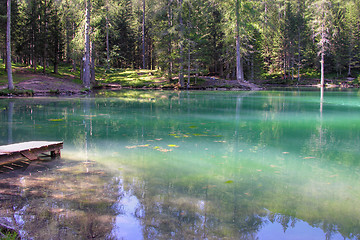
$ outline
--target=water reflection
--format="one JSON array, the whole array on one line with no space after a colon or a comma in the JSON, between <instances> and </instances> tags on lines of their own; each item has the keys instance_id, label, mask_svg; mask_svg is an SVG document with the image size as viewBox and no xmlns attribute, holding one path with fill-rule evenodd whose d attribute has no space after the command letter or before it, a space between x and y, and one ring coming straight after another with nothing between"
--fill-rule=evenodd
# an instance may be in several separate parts
<instances>
[{"instance_id":1,"label":"water reflection","mask_svg":"<svg viewBox=\"0 0 360 240\"><path fill-rule=\"evenodd\" d=\"M12 177L2 175L1 210L9 221L22 231L23 235L36 239L88 239L262 239L354 239L359 238L360 195L359 179L359 150L353 147L354 142L360 141L360 130L357 122L360 112L354 107L359 105L358 98L336 93L324 93L327 97L319 99L317 92L262 92L249 95L242 93L176 92L131 92L101 93L110 98L48 99L31 99L14 102L13 121L12 132L13 141L41 139L65 140L65 147L61 161L39 163ZM6 130L10 125L0 122L2 144L10 135ZM6 107L1 116L8 116L10 107Z\"/></svg>"},{"instance_id":2,"label":"water reflection","mask_svg":"<svg viewBox=\"0 0 360 240\"><path fill-rule=\"evenodd\" d=\"M145 217L145 212L142 208L142 206L139 201L135 195L133 195L132 190L128 191L125 191L121 179L116 179L119 183L119 195L118 199L116 203L113 207L117 214L115 220L113 229L111 233L111 238L118 239L143 239L142 232L142 227L140 219Z\"/></svg>"},{"instance_id":3,"label":"water reflection","mask_svg":"<svg viewBox=\"0 0 360 240\"><path fill-rule=\"evenodd\" d=\"M0 194L1 212L1 223L18 230L24 239L90 239L92 238L103 239L108 236L111 231L111 224L115 216L112 206L115 202L116 197L116 193L113 188L112 179L102 171L64 158L63 160L46 162L33 162L26 168L20 168L14 171L6 172L0 175L0 180L1 190Z\"/></svg>"},{"instance_id":4,"label":"water reflection","mask_svg":"<svg viewBox=\"0 0 360 240\"><path fill-rule=\"evenodd\" d=\"M13 115L14 103L13 101L9 101L8 106L8 144L9 144L13 143L13 139L12 135L13 137L12 131L13 119Z\"/></svg>"}]
</instances>

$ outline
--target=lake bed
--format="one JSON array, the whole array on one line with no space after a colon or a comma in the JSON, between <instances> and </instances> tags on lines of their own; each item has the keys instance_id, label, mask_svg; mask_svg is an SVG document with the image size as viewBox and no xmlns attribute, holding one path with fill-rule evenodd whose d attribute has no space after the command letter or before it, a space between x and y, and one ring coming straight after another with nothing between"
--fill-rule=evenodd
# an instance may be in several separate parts
<instances>
[{"instance_id":1,"label":"lake bed","mask_svg":"<svg viewBox=\"0 0 360 240\"><path fill-rule=\"evenodd\" d=\"M93 97L69 98L28 98L0 100L0 144L37 140L64 140L63 158L52 161L33 162L30 166L9 171L3 168L0 177L1 221L13 226L27 239L285 239L358 239L360 235L360 150L357 144L360 139L360 94L356 91L325 91L322 99L319 91L205 92L129 91L101 92Z\"/></svg>"}]
</instances>

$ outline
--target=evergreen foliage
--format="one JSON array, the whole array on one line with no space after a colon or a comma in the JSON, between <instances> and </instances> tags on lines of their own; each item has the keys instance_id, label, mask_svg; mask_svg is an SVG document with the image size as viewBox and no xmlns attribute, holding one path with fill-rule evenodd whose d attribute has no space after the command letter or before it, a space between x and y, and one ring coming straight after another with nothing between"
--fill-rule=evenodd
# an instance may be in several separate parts
<instances>
[{"instance_id":1,"label":"evergreen foliage","mask_svg":"<svg viewBox=\"0 0 360 240\"><path fill-rule=\"evenodd\" d=\"M180 78L179 85L185 85L190 77L201 74L210 74L229 79L236 79L237 59L236 40L238 31L238 42L243 74L246 80L258 79L270 75L275 75L287 81L301 81L301 76L310 69L338 76L351 76L356 78L360 69L360 1L318 0L314 1L298 0L227 0L219 2L212 0L116 0L91 0L90 28L89 33L91 66L107 66L107 68L127 68L140 69L144 68L162 70L170 80ZM51 63L56 73L58 64L62 62L73 63L74 70L79 67L83 68L83 60L85 53L85 46L86 6L85 1L75 0L12 0L12 61L31 65L35 72L40 64L44 72ZM5 45L6 29L6 0L1 0L0 9L0 53L4 61L6 57ZM143 27L143 16L147 19Z\"/></svg>"}]
</instances>

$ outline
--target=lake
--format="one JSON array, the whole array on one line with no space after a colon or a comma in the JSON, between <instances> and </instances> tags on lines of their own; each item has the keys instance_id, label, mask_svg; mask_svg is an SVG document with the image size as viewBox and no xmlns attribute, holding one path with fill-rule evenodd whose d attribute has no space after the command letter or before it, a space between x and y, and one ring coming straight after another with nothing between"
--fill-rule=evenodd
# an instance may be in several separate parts
<instances>
[{"instance_id":1,"label":"lake","mask_svg":"<svg viewBox=\"0 0 360 240\"><path fill-rule=\"evenodd\" d=\"M0 222L16 228L25 239L275 239L360 239L360 91L325 91L322 100L319 91L291 91L233 92L211 92L130 91L100 92L93 97L0 99L0 145L33 140L65 141L61 159L39 161L20 167L15 165L0 168Z\"/></svg>"}]
</instances>

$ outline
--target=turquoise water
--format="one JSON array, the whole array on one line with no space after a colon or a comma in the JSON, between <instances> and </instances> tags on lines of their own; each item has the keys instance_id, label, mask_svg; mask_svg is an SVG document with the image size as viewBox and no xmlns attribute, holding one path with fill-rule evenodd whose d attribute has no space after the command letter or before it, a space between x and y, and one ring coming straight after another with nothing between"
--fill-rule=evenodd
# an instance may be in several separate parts
<instances>
[{"instance_id":1,"label":"turquoise water","mask_svg":"<svg viewBox=\"0 0 360 240\"><path fill-rule=\"evenodd\" d=\"M23 237L38 239L86 239L91 237L101 239L360 239L360 91L326 91L321 101L319 91L208 92L174 92L123 91L98 93L96 97L0 99L0 144L36 140L64 140L62 159L42 162L16 170L16 174L5 170L0 176L1 217L21 230Z\"/></svg>"}]
</instances>

